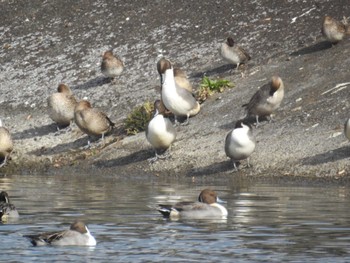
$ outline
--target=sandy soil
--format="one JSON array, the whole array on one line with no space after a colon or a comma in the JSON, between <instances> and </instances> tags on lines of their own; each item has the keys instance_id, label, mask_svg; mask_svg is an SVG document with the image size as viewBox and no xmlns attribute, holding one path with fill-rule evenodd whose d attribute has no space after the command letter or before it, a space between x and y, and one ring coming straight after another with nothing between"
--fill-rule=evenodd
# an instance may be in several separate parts
<instances>
[{"instance_id":1,"label":"sandy soil","mask_svg":"<svg viewBox=\"0 0 350 263\"><path fill-rule=\"evenodd\" d=\"M328 14L339 19L350 14L350 6L340 1L233 1L138 1L137 7L134 1L34 1L0 1L0 30L1 34L0 67L0 117L11 132L16 145L9 166L2 168L1 173L65 173L116 174L126 176L147 174L185 176L210 176L222 174L229 175L233 173L232 166L224 152L224 138L236 121L245 115L242 105L247 102L259 86L268 82L272 75L277 74L284 80L286 91L285 98L281 106L276 112L272 123L265 122L254 131L258 143L250 161L254 166L248 170L244 161L238 174L246 176L292 176L346 178L349 174L350 145L343 133L343 124L350 115L350 84L335 88L338 84L350 82L350 39L333 47L323 39L320 31L323 15ZM170 159L150 165L147 160L154 154L143 133L125 138L122 129L123 121L132 108L148 100L152 101L160 97L155 88L160 84L155 65L161 55L169 58L186 71L194 87L198 88L204 73L211 78L224 78L232 81L236 87L211 97L203 104L201 112L190 120L190 125L177 127L178 137L172 149ZM46 99L62 81L71 87L77 98L87 97L93 105L105 111L119 127L108 137L104 146L97 145L89 150L83 150L88 139L74 126L71 132L57 134L55 126L47 115ZM248 63L245 79L222 60L218 53L218 46L230 34L251 54L252 60ZM116 83L106 81L99 70L102 52L111 48L125 61L126 69Z\"/></svg>"}]
</instances>

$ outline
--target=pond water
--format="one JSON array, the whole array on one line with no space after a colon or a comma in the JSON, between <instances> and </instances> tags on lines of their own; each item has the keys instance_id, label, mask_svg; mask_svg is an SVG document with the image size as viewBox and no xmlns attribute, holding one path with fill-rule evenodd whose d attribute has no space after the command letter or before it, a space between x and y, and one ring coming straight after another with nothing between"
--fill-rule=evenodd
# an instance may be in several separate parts
<instances>
[{"instance_id":1,"label":"pond water","mask_svg":"<svg viewBox=\"0 0 350 263\"><path fill-rule=\"evenodd\" d=\"M0 190L6 190L21 215L20 219L0 225L0 262L45 262L49 261L70 262L250 262L345 262L350 260L350 211L349 206L350 192L348 187L336 185L321 186L314 184L299 184L252 182L230 178L212 179L167 179L147 176L134 179L77 175L49 176L28 175L20 176L0 177ZM196 200L200 191L207 187L213 188L226 203L229 214L227 220L210 221L202 220L186 220L172 221L166 220L153 208L159 204ZM97 241L97 246L92 248L78 247L34 247L21 235L68 229L71 222L78 218L84 220Z\"/></svg>"}]
</instances>

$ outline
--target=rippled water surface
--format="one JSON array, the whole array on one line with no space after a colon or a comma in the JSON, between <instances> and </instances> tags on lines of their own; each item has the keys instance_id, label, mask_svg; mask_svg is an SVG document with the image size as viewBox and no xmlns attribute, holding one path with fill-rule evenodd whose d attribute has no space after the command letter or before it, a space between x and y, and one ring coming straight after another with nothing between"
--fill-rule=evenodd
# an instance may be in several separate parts
<instances>
[{"instance_id":1,"label":"rippled water surface","mask_svg":"<svg viewBox=\"0 0 350 263\"><path fill-rule=\"evenodd\" d=\"M22 216L19 220L0 225L0 262L45 262L53 260L63 262L185 262L292 262L345 262L350 260L350 231L349 188L337 185L329 186L310 185L302 186L245 182L225 178L218 180L185 180L181 181L151 177L139 179L118 179L113 177L69 176L27 176L0 177L0 190L6 190ZM225 200L229 213L227 220L210 221L200 220L193 221L187 220L172 221L164 220L154 208L156 204L173 203L182 200L195 200L200 191L206 187L211 187ZM66 229L77 218L83 219L98 242L95 248L74 247L34 247L21 235Z\"/></svg>"}]
</instances>

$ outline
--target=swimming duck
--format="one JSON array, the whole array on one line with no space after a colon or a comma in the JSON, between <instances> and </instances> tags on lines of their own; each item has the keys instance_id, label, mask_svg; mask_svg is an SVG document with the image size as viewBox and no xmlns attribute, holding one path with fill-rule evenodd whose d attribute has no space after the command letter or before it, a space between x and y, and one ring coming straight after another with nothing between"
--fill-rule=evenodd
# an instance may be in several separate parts
<instances>
[{"instance_id":1,"label":"swimming duck","mask_svg":"<svg viewBox=\"0 0 350 263\"><path fill-rule=\"evenodd\" d=\"M155 157L149 160L153 162L161 158L165 158L169 155L164 155L170 146L176 139L176 131L169 119L164 117L165 108L163 104L162 104L160 100L156 100L154 104L155 113L153 119L149 123L146 130L146 137L148 141L153 147L155 150Z\"/></svg>"},{"instance_id":2,"label":"swimming duck","mask_svg":"<svg viewBox=\"0 0 350 263\"><path fill-rule=\"evenodd\" d=\"M10 200L7 192L3 191L0 194L0 219L1 221L5 221L9 218L18 218L19 216L19 214L16 208L13 204L10 203Z\"/></svg>"},{"instance_id":3,"label":"swimming duck","mask_svg":"<svg viewBox=\"0 0 350 263\"><path fill-rule=\"evenodd\" d=\"M184 202L178 203L173 206L167 205L159 205L158 211L165 217L175 219L179 218L202 219L219 218L223 218L227 217L228 213L225 207L218 203L220 200L215 192L209 189L204 189L200 194L197 202Z\"/></svg>"},{"instance_id":4,"label":"swimming duck","mask_svg":"<svg viewBox=\"0 0 350 263\"><path fill-rule=\"evenodd\" d=\"M12 153L13 149L13 143L10 132L9 131L7 128L3 127L1 119L0 120L0 168L6 165L11 153Z\"/></svg>"},{"instance_id":5,"label":"swimming duck","mask_svg":"<svg viewBox=\"0 0 350 263\"><path fill-rule=\"evenodd\" d=\"M40 234L28 235L23 236L29 238L33 246L42 246L46 245L63 246L96 246L96 240L91 234L84 222L80 221L76 221L70 225L70 229L68 230L57 232L49 232Z\"/></svg>"},{"instance_id":6,"label":"swimming duck","mask_svg":"<svg viewBox=\"0 0 350 263\"><path fill-rule=\"evenodd\" d=\"M232 160L235 170L238 171L236 164L237 161L247 159L248 167L250 167L249 158L253 152L255 148L255 140L253 136L252 129L251 125L243 120L237 121L234 129L227 134L225 141L225 152L228 157Z\"/></svg>"},{"instance_id":7,"label":"swimming duck","mask_svg":"<svg viewBox=\"0 0 350 263\"><path fill-rule=\"evenodd\" d=\"M74 119L74 109L77 103L77 102L71 90L67 85L63 84L59 84L58 89L57 87L57 92L48 97L47 101L49 112L49 116L57 125L58 131L60 127L64 127L69 126Z\"/></svg>"},{"instance_id":8,"label":"swimming duck","mask_svg":"<svg viewBox=\"0 0 350 263\"><path fill-rule=\"evenodd\" d=\"M161 93L161 98L166 108L172 112L175 116L175 123L177 123L177 116L186 116L187 118L183 125L189 124L189 117L194 115L198 113L200 109L200 105L189 91L176 85L174 75L174 70L169 60L162 58L158 63L159 67L159 71L161 75L162 86Z\"/></svg>"},{"instance_id":9,"label":"swimming duck","mask_svg":"<svg viewBox=\"0 0 350 263\"><path fill-rule=\"evenodd\" d=\"M111 50L109 50L105 52L104 53L101 64L101 71L105 76L114 80L114 79L122 73L124 68L124 64L122 60L116 55L115 56Z\"/></svg>"},{"instance_id":10,"label":"swimming duck","mask_svg":"<svg viewBox=\"0 0 350 263\"><path fill-rule=\"evenodd\" d=\"M90 136L102 136L102 142L104 139L104 135L112 130L115 124L108 118L106 114L92 107L89 101L83 100L77 104L75 108L74 119L78 127L85 133L89 136L88 142L88 146L90 146Z\"/></svg>"},{"instance_id":11,"label":"swimming duck","mask_svg":"<svg viewBox=\"0 0 350 263\"><path fill-rule=\"evenodd\" d=\"M240 64L243 64L248 62L251 58L249 54L245 50L235 43L235 42L232 37L228 37L226 41L222 43L219 52L220 50L220 55L227 61L232 64L236 65L236 69L238 69Z\"/></svg>"},{"instance_id":12,"label":"swimming duck","mask_svg":"<svg viewBox=\"0 0 350 263\"><path fill-rule=\"evenodd\" d=\"M273 76L271 82L262 86L252 97L248 103L243 105L247 111L247 117L252 116L256 116L256 128L259 124L259 117L270 116L270 122L272 118L271 114L279 107L283 99L284 95L284 86L283 82L281 78L277 76Z\"/></svg>"}]
</instances>

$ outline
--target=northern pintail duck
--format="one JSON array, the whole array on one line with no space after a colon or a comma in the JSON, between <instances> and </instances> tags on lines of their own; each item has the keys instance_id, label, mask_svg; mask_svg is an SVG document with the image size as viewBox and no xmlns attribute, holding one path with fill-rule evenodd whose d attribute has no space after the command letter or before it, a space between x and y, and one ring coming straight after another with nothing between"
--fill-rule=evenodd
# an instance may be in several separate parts
<instances>
[{"instance_id":1,"label":"northern pintail duck","mask_svg":"<svg viewBox=\"0 0 350 263\"><path fill-rule=\"evenodd\" d=\"M243 48L236 44L232 37L228 37L226 41L225 42L221 44L220 51L220 55L228 62L237 66L235 67L238 69L240 64L243 64L248 62L251 58L247 51L246 52Z\"/></svg>"},{"instance_id":2,"label":"northern pintail duck","mask_svg":"<svg viewBox=\"0 0 350 263\"><path fill-rule=\"evenodd\" d=\"M227 134L225 141L225 152L228 157L232 160L235 170L238 171L236 163L241 160L247 159L248 167L250 167L249 158L253 152L256 144L253 136L252 129L251 125L244 121L240 120L237 121L234 129Z\"/></svg>"},{"instance_id":3,"label":"northern pintail duck","mask_svg":"<svg viewBox=\"0 0 350 263\"><path fill-rule=\"evenodd\" d=\"M177 86L185 89L192 93L193 92L193 88L191 84L188 79L187 75L184 70L183 70L179 68L174 68L174 76L175 82ZM161 87L163 82L162 69L167 62L166 63L166 59L162 58L157 63L157 70L160 76L161 85Z\"/></svg>"},{"instance_id":4,"label":"northern pintail duck","mask_svg":"<svg viewBox=\"0 0 350 263\"><path fill-rule=\"evenodd\" d=\"M323 36L329 41L333 44L336 44L342 40L347 35L345 34L350 34L350 27L346 24L340 21L338 21L330 16L325 16L323 20L322 31Z\"/></svg>"},{"instance_id":5,"label":"northern pintail duck","mask_svg":"<svg viewBox=\"0 0 350 263\"><path fill-rule=\"evenodd\" d=\"M247 104L243 105L243 107L246 107L247 112L247 116L256 116L256 126L260 125L259 124L259 117L270 116L270 122L272 118L271 114L279 107L283 99L284 95L284 86L283 82L281 78L277 76L273 76L271 82L262 86L259 90L255 93Z\"/></svg>"},{"instance_id":6,"label":"northern pintail duck","mask_svg":"<svg viewBox=\"0 0 350 263\"><path fill-rule=\"evenodd\" d=\"M105 76L109 78L114 79L122 73L124 68L124 64L122 60L116 55L115 56L111 50L109 50L104 53L101 64L101 71Z\"/></svg>"},{"instance_id":7,"label":"northern pintail duck","mask_svg":"<svg viewBox=\"0 0 350 263\"><path fill-rule=\"evenodd\" d=\"M344 125L344 133L347 139L350 140L350 118L348 119L347 120Z\"/></svg>"},{"instance_id":8,"label":"northern pintail duck","mask_svg":"<svg viewBox=\"0 0 350 263\"><path fill-rule=\"evenodd\" d=\"M149 160L152 162L156 161L159 158L164 158L169 155L164 155L167 151L176 138L176 131L169 119L164 117L165 108L163 104L162 104L160 100L156 100L154 104L155 112L154 116L149 123L146 130L146 137L148 141L153 147L155 150L155 157Z\"/></svg>"},{"instance_id":9,"label":"northern pintail duck","mask_svg":"<svg viewBox=\"0 0 350 263\"><path fill-rule=\"evenodd\" d=\"M191 84L188 79L187 75L186 74L182 69L178 68L174 68L174 76L175 82L178 87L183 88L187 90L192 93L193 92L193 88Z\"/></svg>"},{"instance_id":10,"label":"northern pintail duck","mask_svg":"<svg viewBox=\"0 0 350 263\"><path fill-rule=\"evenodd\" d=\"M215 192L209 189L204 189L200 194L197 202L182 202L178 203L173 206L169 205L159 205L158 211L165 217L174 219L181 218L201 219L222 218L226 218L228 214L227 209L217 202L220 200Z\"/></svg>"},{"instance_id":11,"label":"northern pintail duck","mask_svg":"<svg viewBox=\"0 0 350 263\"><path fill-rule=\"evenodd\" d=\"M106 114L92 107L89 101L85 100L81 100L75 108L74 119L78 127L85 133L89 136L88 145L90 145L90 136L102 136L102 142L104 139L104 135L112 130L115 124L108 118Z\"/></svg>"},{"instance_id":12,"label":"northern pintail duck","mask_svg":"<svg viewBox=\"0 0 350 263\"><path fill-rule=\"evenodd\" d=\"M30 239L31 243L35 246L53 245L56 246L96 246L96 241L83 221L76 221L72 223L69 230L62 231L56 232L50 232L39 234L31 235L27 235L23 236Z\"/></svg>"},{"instance_id":13,"label":"northern pintail duck","mask_svg":"<svg viewBox=\"0 0 350 263\"><path fill-rule=\"evenodd\" d=\"M10 200L7 192L3 191L0 194L0 219L1 221L5 221L9 218L18 218L19 216L19 214L16 208L13 204L10 203Z\"/></svg>"},{"instance_id":14,"label":"northern pintail duck","mask_svg":"<svg viewBox=\"0 0 350 263\"><path fill-rule=\"evenodd\" d=\"M0 120L0 168L6 165L7 162L13 150L13 143L10 132L9 131L7 128L3 127L1 119Z\"/></svg>"},{"instance_id":15,"label":"northern pintail duck","mask_svg":"<svg viewBox=\"0 0 350 263\"><path fill-rule=\"evenodd\" d=\"M60 84L57 89L57 92L48 97L47 101L49 112L49 117L57 124L57 128L69 126L74 119L74 110L77 102L71 90L68 86L64 84Z\"/></svg>"},{"instance_id":16,"label":"northern pintail duck","mask_svg":"<svg viewBox=\"0 0 350 263\"><path fill-rule=\"evenodd\" d=\"M200 110L200 105L193 96L191 92L184 88L182 88L176 85L174 74L174 70L169 60L163 58L158 62L159 68L159 72L161 75L162 86L161 93L161 98L166 108L172 112L175 116L175 121L177 124L177 116L186 116L187 118L184 124L188 124L190 116L197 114Z\"/></svg>"}]
</instances>

